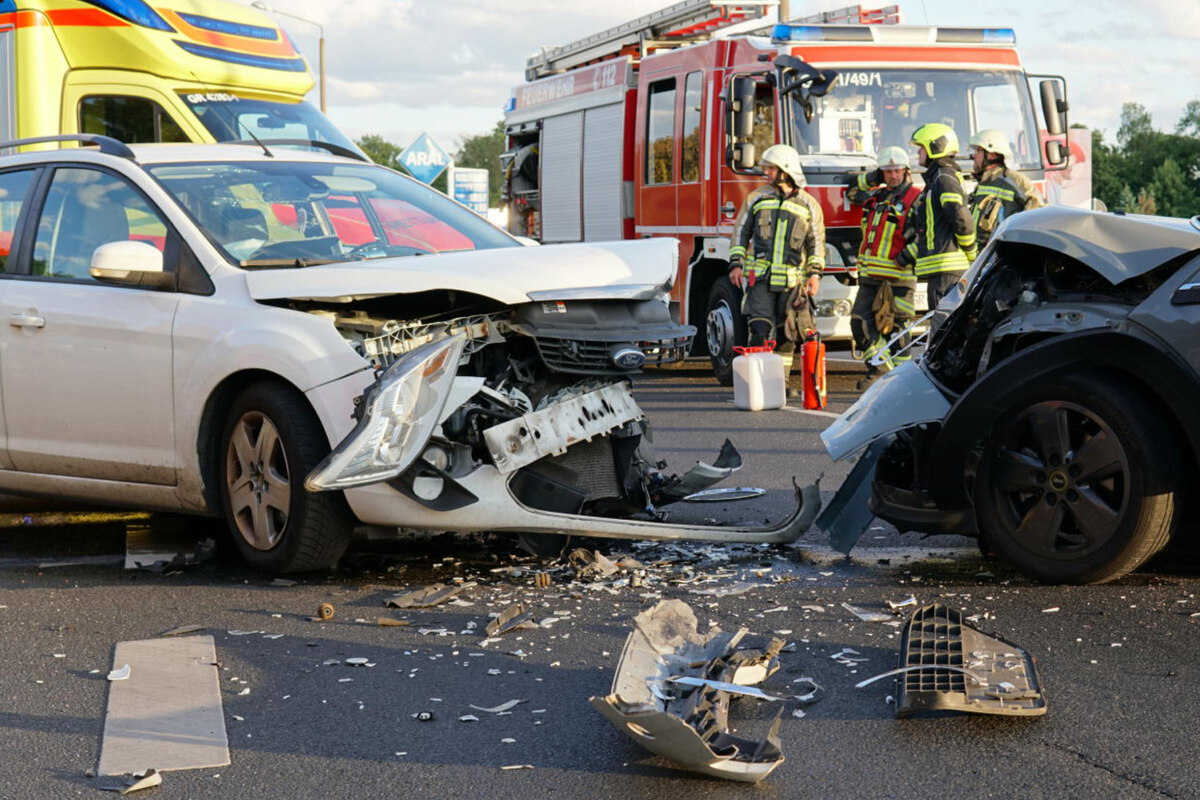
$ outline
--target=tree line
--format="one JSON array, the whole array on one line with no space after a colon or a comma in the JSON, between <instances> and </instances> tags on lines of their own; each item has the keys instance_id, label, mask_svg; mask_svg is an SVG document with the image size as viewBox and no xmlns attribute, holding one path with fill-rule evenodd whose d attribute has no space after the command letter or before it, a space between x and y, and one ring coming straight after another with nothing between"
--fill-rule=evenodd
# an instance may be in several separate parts
<instances>
[{"instance_id":1,"label":"tree line","mask_svg":"<svg viewBox=\"0 0 1200 800\"><path fill-rule=\"evenodd\" d=\"M1155 130L1149 112L1141 103L1124 102L1115 144L1106 144L1100 131L1092 130L1092 169L1093 195L1104 202L1109 210L1189 218L1200 213L1200 100L1191 100L1186 106L1172 133Z\"/></svg>"}]
</instances>

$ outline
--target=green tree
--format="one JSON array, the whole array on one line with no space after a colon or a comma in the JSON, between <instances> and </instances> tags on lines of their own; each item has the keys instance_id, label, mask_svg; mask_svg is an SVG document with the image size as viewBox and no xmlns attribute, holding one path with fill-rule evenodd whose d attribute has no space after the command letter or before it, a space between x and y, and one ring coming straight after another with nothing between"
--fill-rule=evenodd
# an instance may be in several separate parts
<instances>
[{"instance_id":1,"label":"green tree","mask_svg":"<svg viewBox=\"0 0 1200 800\"><path fill-rule=\"evenodd\" d=\"M1157 203L1153 193L1148 187L1143 187L1139 191L1136 203L1136 213L1147 215L1158 215L1158 210Z\"/></svg>"},{"instance_id":2,"label":"green tree","mask_svg":"<svg viewBox=\"0 0 1200 800\"><path fill-rule=\"evenodd\" d=\"M1177 162L1172 158L1168 158L1151 173L1150 191L1155 199L1158 213L1167 216L1190 217L1200 212L1200 199Z\"/></svg>"},{"instance_id":3,"label":"green tree","mask_svg":"<svg viewBox=\"0 0 1200 800\"><path fill-rule=\"evenodd\" d=\"M1122 190L1127 187L1121 174L1121 155L1115 148L1105 143L1102 132L1093 129L1091 133L1092 137L1092 194L1101 200L1110 208L1120 207ZM1129 199L1133 200L1132 193Z\"/></svg>"},{"instance_id":4,"label":"green tree","mask_svg":"<svg viewBox=\"0 0 1200 800\"><path fill-rule=\"evenodd\" d=\"M501 118L489 133L460 138L457 151L454 155L455 165L459 167L488 169L489 173L489 206L495 207L499 206L502 177L500 162L500 156L506 148L505 122Z\"/></svg>"},{"instance_id":5,"label":"green tree","mask_svg":"<svg viewBox=\"0 0 1200 800\"><path fill-rule=\"evenodd\" d=\"M1137 198L1128 184L1123 184L1114 201L1108 204L1110 209L1114 211L1121 211L1129 213L1137 213Z\"/></svg>"},{"instance_id":6,"label":"green tree","mask_svg":"<svg viewBox=\"0 0 1200 800\"><path fill-rule=\"evenodd\" d=\"M1184 111L1176 127L1175 133L1183 136L1200 137L1200 100L1194 99L1186 104Z\"/></svg>"},{"instance_id":7,"label":"green tree","mask_svg":"<svg viewBox=\"0 0 1200 800\"><path fill-rule=\"evenodd\" d=\"M375 134L367 134L354 142L368 155L372 161L383 166L405 172L399 156L404 149Z\"/></svg>"},{"instance_id":8,"label":"green tree","mask_svg":"<svg viewBox=\"0 0 1200 800\"><path fill-rule=\"evenodd\" d=\"M1153 135L1155 132L1153 127L1151 115L1142 104L1134 102L1125 102L1122 107L1120 126L1117 133L1118 144L1124 149L1128 150L1132 143L1143 137Z\"/></svg>"}]
</instances>

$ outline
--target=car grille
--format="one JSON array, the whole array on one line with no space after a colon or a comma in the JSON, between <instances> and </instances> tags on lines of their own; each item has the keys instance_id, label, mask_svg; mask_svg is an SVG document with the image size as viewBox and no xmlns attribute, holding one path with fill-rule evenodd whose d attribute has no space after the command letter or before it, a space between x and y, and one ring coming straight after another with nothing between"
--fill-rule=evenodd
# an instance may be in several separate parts
<instances>
[{"instance_id":1,"label":"car grille","mask_svg":"<svg viewBox=\"0 0 1200 800\"><path fill-rule=\"evenodd\" d=\"M560 372L582 374L627 374L637 372L637 369L624 369L613 363L610 356L610 348L617 343L589 340L556 338L539 336L535 338L539 353L546 364L552 369ZM635 345L646 355L646 365L659 365L681 360L685 357L690 346L691 336L682 338L648 342L639 342Z\"/></svg>"}]
</instances>

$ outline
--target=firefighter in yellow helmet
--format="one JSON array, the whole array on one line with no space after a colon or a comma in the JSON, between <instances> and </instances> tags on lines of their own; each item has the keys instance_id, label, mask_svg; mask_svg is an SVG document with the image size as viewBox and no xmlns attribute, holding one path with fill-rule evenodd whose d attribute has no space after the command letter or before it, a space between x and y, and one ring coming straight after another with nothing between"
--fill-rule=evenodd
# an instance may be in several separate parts
<instances>
[{"instance_id":1,"label":"firefighter in yellow helmet","mask_svg":"<svg viewBox=\"0 0 1200 800\"><path fill-rule=\"evenodd\" d=\"M1035 186L1019 171L1009 166L1014 160L1008 140L1001 132L993 129L984 129L970 137L975 178L979 183L970 198L971 213L975 223L979 249L984 247L997 227L1012 214L1042 206L1043 202Z\"/></svg>"},{"instance_id":2,"label":"firefighter in yellow helmet","mask_svg":"<svg viewBox=\"0 0 1200 800\"><path fill-rule=\"evenodd\" d=\"M922 190L912 184L909 156L901 147L889 146L878 153L877 168L869 172L852 174L853 183L845 195L849 202L862 207L862 240L857 257L859 285L851 315L851 329L856 347L867 366L867 376L858 382L860 392L879 374L908 356L896 354L905 343L900 339L889 349L888 342L894 330L901 330L915 315L913 302L916 280L911 267L901 268L895 261L905 244L904 229L909 211ZM878 367L870 362L881 359L883 363Z\"/></svg>"},{"instance_id":3,"label":"firefighter in yellow helmet","mask_svg":"<svg viewBox=\"0 0 1200 800\"><path fill-rule=\"evenodd\" d=\"M825 236L823 214L817 200L802 189L806 184L798 152L789 145L770 146L763 154L761 164L769 183L749 194L736 219L730 243L730 282L744 289L742 309L747 318L749 345L758 346L769 340L782 341L778 349L789 373L797 340L816 327L811 308L825 265ZM795 388L789 388L789 396L796 396Z\"/></svg>"},{"instance_id":4,"label":"firefighter in yellow helmet","mask_svg":"<svg viewBox=\"0 0 1200 800\"><path fill-rule=\"evenodd\" d=\"M902 269L913 268L917 280L927 281L929 308L933 309L962 276L974 259L977 252L974 222L967 207L955 160L959 147L957 135L950 126L939 123L928 123L917 128L912 134L911 143L917 146L918 164L924 168L925 187L910 210L905 229L906 245L897 256L896 263Z\"/></svg>"}]
</instances>

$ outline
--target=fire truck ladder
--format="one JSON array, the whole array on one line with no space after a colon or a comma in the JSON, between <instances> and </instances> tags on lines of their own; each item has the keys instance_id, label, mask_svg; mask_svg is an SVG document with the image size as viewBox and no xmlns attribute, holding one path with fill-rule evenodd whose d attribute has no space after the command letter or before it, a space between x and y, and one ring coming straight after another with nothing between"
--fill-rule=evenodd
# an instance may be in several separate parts
<instances>
[{"instance_id":1,"label":"fire truck ladder","mask_svg":"<svg viewBox=\"0 0 1200 800\"><path fill-rule=\"evenodd\" d=\"M527 60L526 79L531 81L587 64L626 53L639 59L653 49L679 46L707 38L716 31L738 23L759 19L778 4L778 0L683 0L670 6L623 24L563 46L544 49Z\"/></svg>"},{"instance_id":2,"label":"fire truck ladder","mask_svg":"<svg viewBox=\"0 0 1200 800\"><path fill-rule=\"evenodd\" d=\"M803 18L790 20L791 23L808 24L899 24L900 19L899 5L892 5L874 9L863 8L860 4L814 14Z\"/></svg>"}]
</instances>

